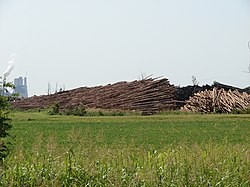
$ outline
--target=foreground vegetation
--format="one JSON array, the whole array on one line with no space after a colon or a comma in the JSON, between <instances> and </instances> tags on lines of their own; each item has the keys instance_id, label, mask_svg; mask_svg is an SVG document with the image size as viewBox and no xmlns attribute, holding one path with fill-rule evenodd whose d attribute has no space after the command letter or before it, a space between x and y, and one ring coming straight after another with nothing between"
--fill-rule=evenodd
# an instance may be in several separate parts
<instances>
[{"instance_id":1,"label":"foreground vegetation","mask_svg":"<svg viewBox=\"0 0 250 187\"><path fill-rule=\"evenodd\" d=\"M5 159L0 171L0 186L250 186L250 115L191 115L183 114L151 116L120 116L113 117L109 116L101 117L49 116L43 113L23 113L17 112L14 118L12 131L13 149L10 155Z\"/></svg>"}]
</instances>

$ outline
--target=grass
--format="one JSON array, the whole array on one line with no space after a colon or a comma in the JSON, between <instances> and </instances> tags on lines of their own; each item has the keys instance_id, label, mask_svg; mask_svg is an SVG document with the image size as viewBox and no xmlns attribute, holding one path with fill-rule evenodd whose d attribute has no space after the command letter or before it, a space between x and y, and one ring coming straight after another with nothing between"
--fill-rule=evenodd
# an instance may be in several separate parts
<instances>
[{"instance_id":1,"label":"grass","mask_svg":"<svg viewBox=\"0 0 250 187\"><path fill-rule=\"evenodd\" d=\"M9 156L4 162L0 172L0 186L250 186L250 115L203 115L175 114L152 116L109 116L101 117L49 116L43 113L34 112L26 113L16 112L13 121L13 128L11 132L14 148Z\"/></svg>"}]
</instances>

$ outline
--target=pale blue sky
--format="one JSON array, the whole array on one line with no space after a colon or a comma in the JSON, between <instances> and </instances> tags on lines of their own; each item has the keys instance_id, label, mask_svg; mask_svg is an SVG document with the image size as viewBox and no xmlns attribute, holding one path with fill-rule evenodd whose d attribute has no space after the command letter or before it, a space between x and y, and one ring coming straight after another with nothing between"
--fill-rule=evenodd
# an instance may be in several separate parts
<instances>
[{"instance_id":1,"label":"pale blue sky","mask_svg":"<svg viewBox=\"0 0 250 187\"><path fill-rule=\"evenodd\" d=\"M168 78L172 84L184 86L192 83L191 78L194 74L201 84L211 84L215 81L241 87L250 86L250 74L244 73L248 68L250 57L250 52L247 47L247 43L250 39L250 0L122 0L8 0L0 0L0 71L4 72L7 66L8 61L12 53L16 54L15 68L9 77L10 82L14 77L24 76L27 71L29 89L29 95L35 95L46 94L47 84L51 82L53 88L58 81L58 86L64 85L68 89L85 86L103 85L120 81L129 81L137 79L140 74L151 74L155 77L162 76Z\"/></svg>"}]
</instances>

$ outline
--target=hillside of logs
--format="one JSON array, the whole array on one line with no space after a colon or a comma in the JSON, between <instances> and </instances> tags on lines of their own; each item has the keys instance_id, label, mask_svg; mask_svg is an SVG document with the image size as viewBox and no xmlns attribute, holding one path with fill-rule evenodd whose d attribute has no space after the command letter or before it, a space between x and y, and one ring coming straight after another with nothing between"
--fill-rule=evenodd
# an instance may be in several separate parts
<instances>
[{"instance_id":1,"label":"hillside of logs","mask_svg":"<svg viewBox=\"0 0 250 187\"><path fill-rule=\"evenodd\" d=\"M12 103L13 107L21 110L36 109L44 109L49 107L58 102L61 111L65 111L65 110L80 106L87 108L114 109L123 110L138 111L145 115L155 114L160 111L169 110L174 110L176 106L175 102L176 88L175 86L170 84L168 80L164 78L159 80L155 79L149 79L137 81L127 82L119 82L114 84L110 84L105 86L89 87L84 87L71 90L67 91L59 92L51 95L35 96L25 99L17 100Z\"/></svg>"},{"instance_id":2,"label":"hillside of logs","mask_svg":"<svg viewBox=\"0 0 250 187\"><path fill-rule=\"evenodd\" d=\"M21 99L17 100L12 103L13 107L21 110L38 109L45 109L50 107L55 104L59 104L61 112L73 109L80 106L86 108L92 108L114 110L127 110L140 112L145 115L155 114L161 111L180 109L187 112L218 113L229 113L236 109L237 110L244 110L250 106L250 88L241 89L216 82L212 85L208 85L200 86L196 85L183 87L177 87L169 83L168 78L158 79L149 78L151 79L138 80L130 82L120 82L104 86L88 87L84 87L48 95L30 97L26 99Z\"/></svg>"}]
</instances>

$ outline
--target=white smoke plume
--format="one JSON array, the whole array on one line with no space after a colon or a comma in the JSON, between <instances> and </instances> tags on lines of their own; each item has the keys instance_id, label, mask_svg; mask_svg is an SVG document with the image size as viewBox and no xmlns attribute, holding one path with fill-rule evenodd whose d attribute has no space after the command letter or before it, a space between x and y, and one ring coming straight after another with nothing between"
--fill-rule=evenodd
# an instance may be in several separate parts
<instances>
[{"instance_id":1,"label":"white smoke plume","mask_svg":"<svg viewBox=\"0 0 250 187\"><path fill-rule=\"evenodd\" d=\"M5 79L9 76L11 72L14 68L15 54L12 54L10 60L9 60L7 69L4 71L3 75L3 79Z\"/></svg>"}]
</instances>

